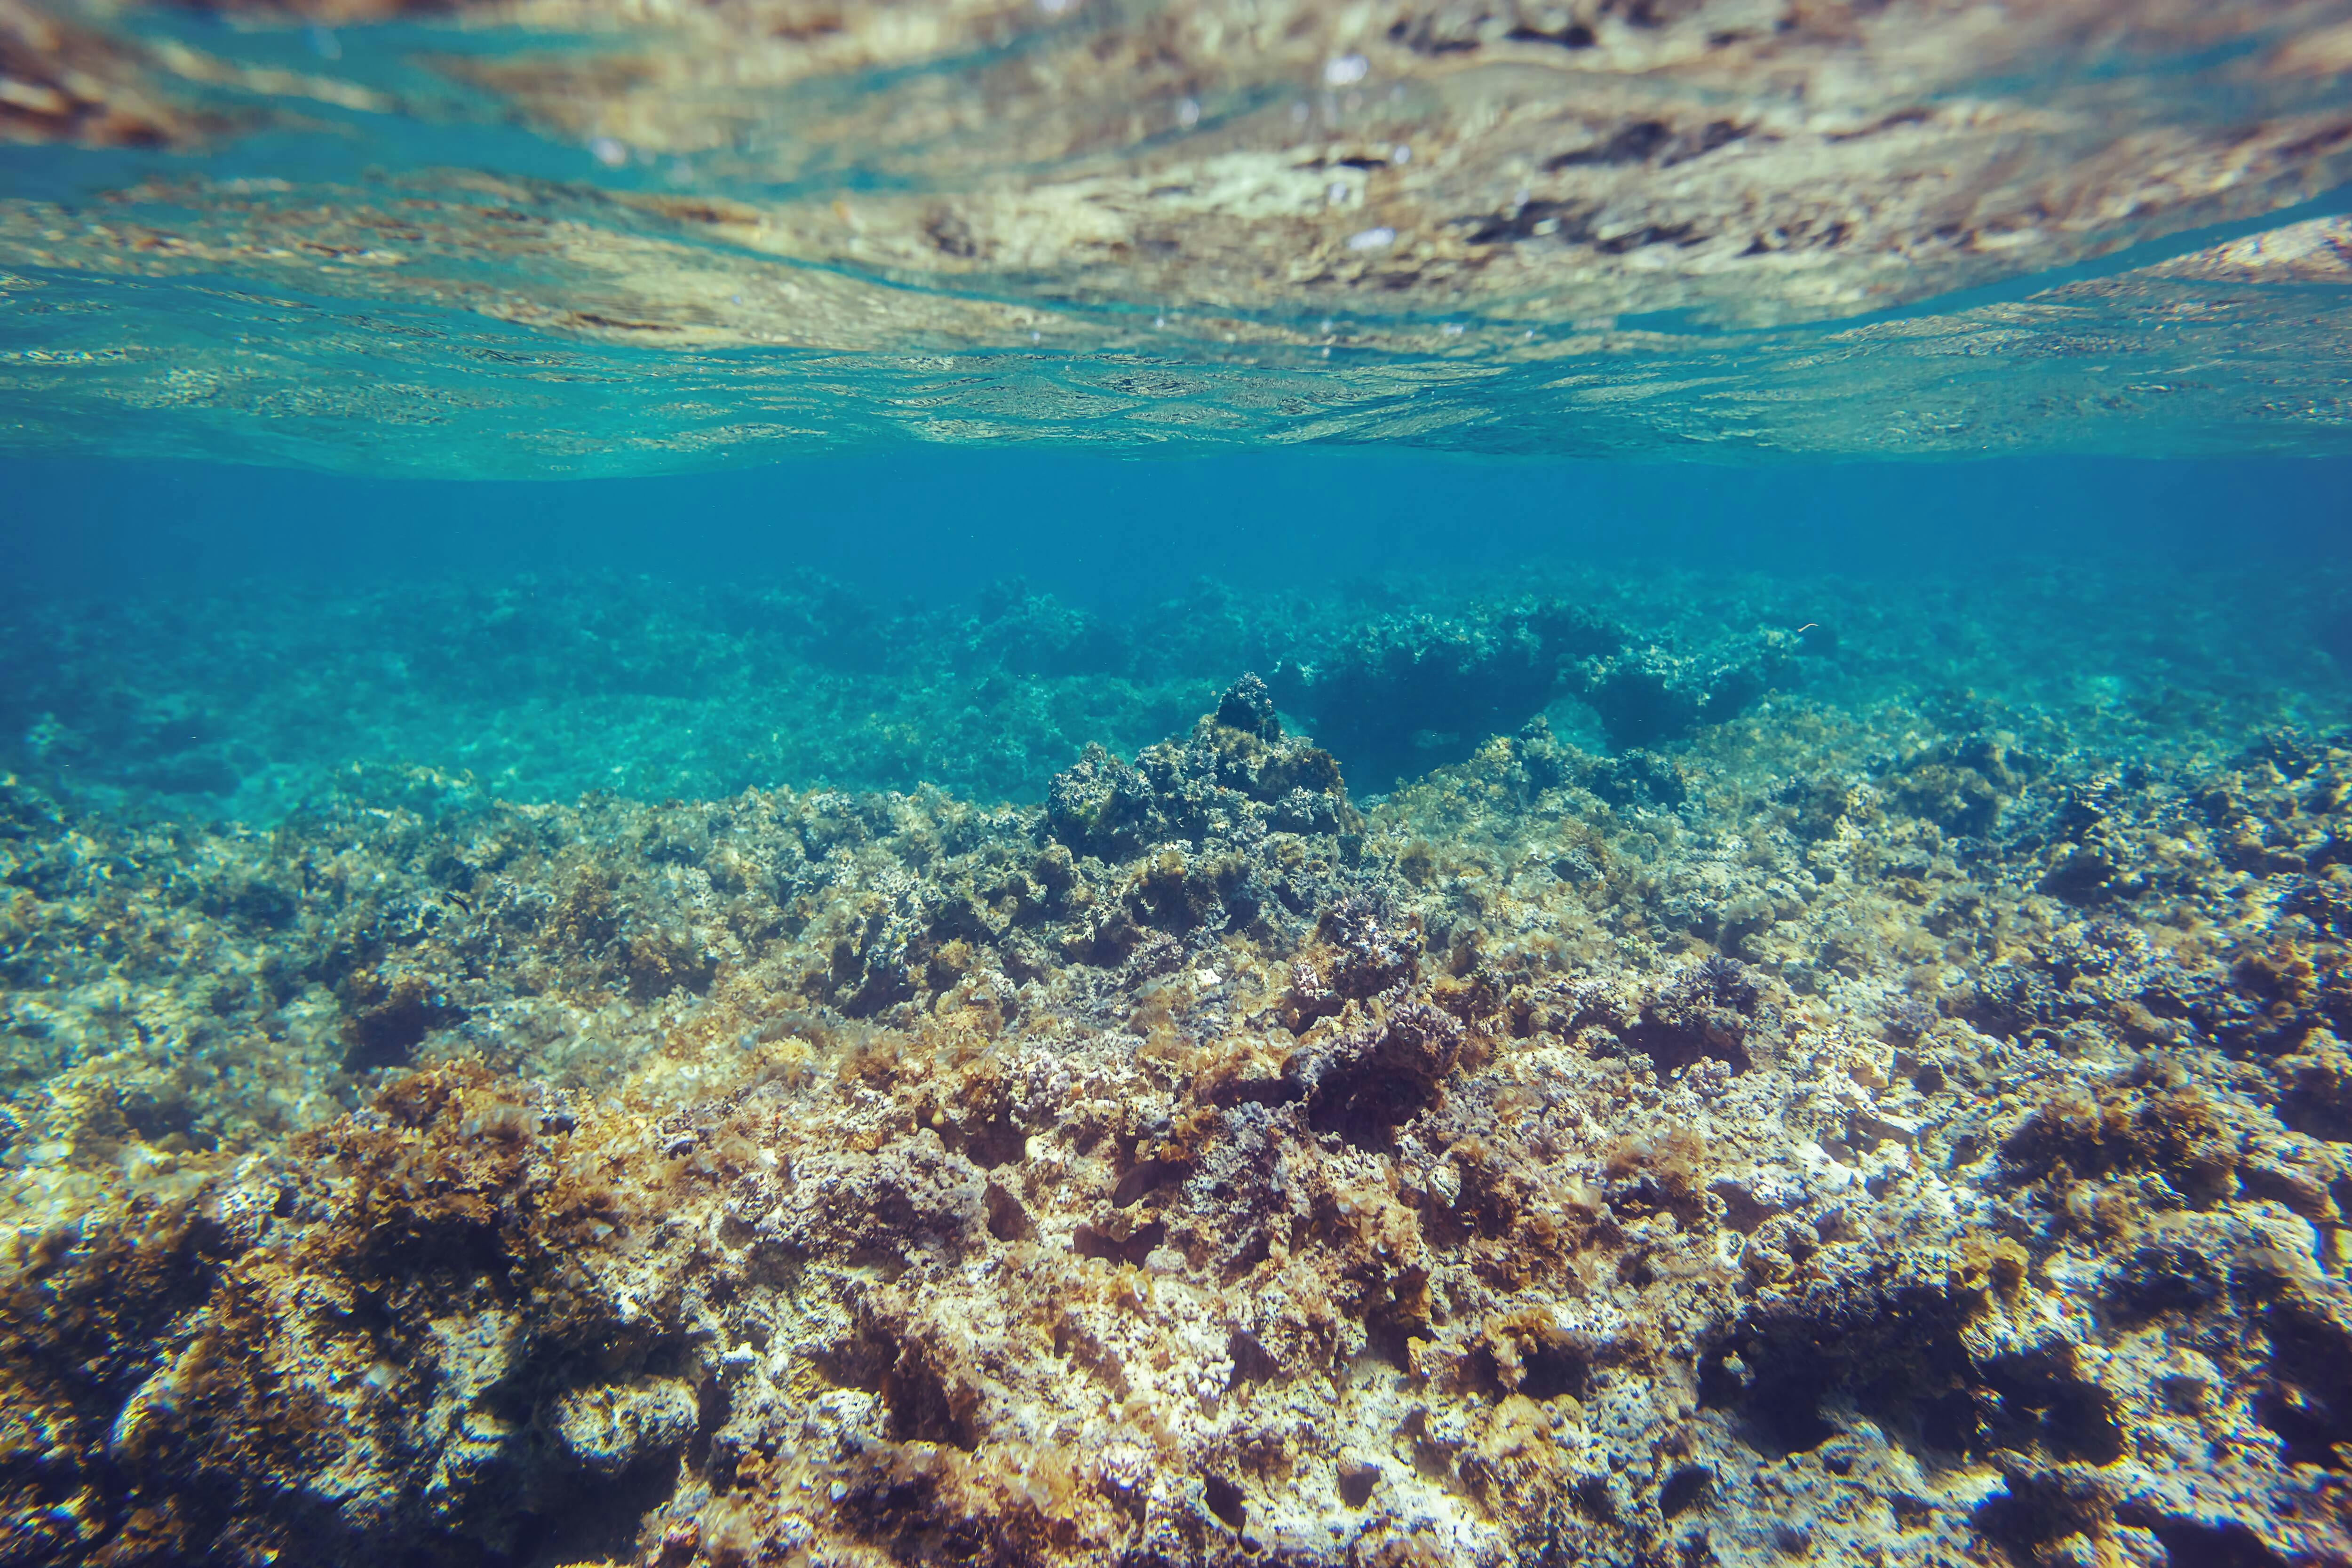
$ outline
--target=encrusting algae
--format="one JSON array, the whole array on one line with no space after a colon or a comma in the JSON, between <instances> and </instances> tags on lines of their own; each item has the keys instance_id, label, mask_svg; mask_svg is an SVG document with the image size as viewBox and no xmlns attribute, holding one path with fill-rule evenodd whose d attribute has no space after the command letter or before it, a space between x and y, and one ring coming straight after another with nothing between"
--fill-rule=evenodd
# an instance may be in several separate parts
<instances>
[{"instance_id":1,"label":"encrusting algae","mask_svg":"<svg viewBox=\"0 0 2352 1568\"><path fill-rule=\"evenodd\" d=\"M758 791L699 804L507 805L422 775L375 774L274 830L125 826L13 780L3 794L13 1041L113 1019L121 1048L16 1068L0 1325L0 1561L96 1563L2325 1563L2352 1556L2352 1089L2347 742L2278 734L2221 764L2095 775L1998 732L1924 733L1874 777L1742 768L1761 730L1720 723L1673 755L1590 756L1536 721L1366 808L1248 677L1185 733L1125 761L1097 748L1055 778L1044 805L980 808L946 796Z\"/></svg>"}]
</instances>

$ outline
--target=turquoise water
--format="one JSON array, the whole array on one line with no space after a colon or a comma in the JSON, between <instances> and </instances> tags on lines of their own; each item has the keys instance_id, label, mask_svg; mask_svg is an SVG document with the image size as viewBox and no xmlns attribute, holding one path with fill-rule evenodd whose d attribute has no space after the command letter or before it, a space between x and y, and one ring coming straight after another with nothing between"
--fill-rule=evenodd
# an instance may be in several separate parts
<instances>
[{"instance_id":1,"label":"turquoise water","mask_svg":"<svg viewBox=\"0 0 2352 1568\"><path fill-rule=\"evenodd\" d=\"M2352 1534L2352 3L1880 0L0 0L0 1568L2342 1568Z\"/></svg>"},{"instance_id":2,"label":"turquoise water","mask_svg":"<svg viewBox=\"0 0 2352 1568\"><path fill-rule=\"evenodd\" d=\"M1241 672L1325 661L1366 626L1420 616L1473 623L1543 595L1618 616L1691 651L1814 622L1803 657L1775 667L1774 684L1836 701L1949 682L2030 707L2101 679L2137 692L2175 682L2244 707L2227 731L2337 711L2352 647L2344 505L2352 472L2343 462L2154 463L2089 459L1729 469L1709 466L1442 462L1378 454L1145 459L933 453L807 462L706 478L547 484L359 480L265 469L30 460L15 465L3 766L70 790L268 821L344 763L420 763L471 775L499 795L554 801L593 788L653 801L772 785L915 789L1030 801L1089 742L1129 752L1171 731ZM1293 708L1338 748L1359 789L1376 793L1541 713L1609 745L1570 673L1549 668L1513 686L1503 710L1427 755L1331 732L1349 716ZM1367 708L1411 697L1372 688Z\"/></svg>"}]
</instances>

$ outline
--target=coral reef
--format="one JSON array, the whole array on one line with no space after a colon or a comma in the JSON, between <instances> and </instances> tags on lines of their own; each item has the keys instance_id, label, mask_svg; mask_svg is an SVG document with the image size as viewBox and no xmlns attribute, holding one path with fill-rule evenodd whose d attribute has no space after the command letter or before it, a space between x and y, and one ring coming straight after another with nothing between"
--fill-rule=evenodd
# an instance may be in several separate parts
<instances>
[{"instance_id":1,"label":"coral reef","mask_svg":"<svg viewBox=\"0 0 2352 1568\"><path fill-rule=\"evenodd\" d=\"M1331 753L1286 729L1268 683L1244 677L1176 739L1066 765L1034 805L976 806L947 795L759 789L700 802L520 804L427 769L353 769L268 831L123 817L15 780L0 793L8 1054L0 1247L0 1558L94 1563L2326 1563L2352 1556L2352 965L2351 736L2273 731L2221 758L2134 761L1998 725L1979 700L1886 736L1866 712L1780 697L1649 749L1596 755L1535 719L1360 808ZM1770 639L1659 676L1668 689L1727 691Z\"/></svg>"}]
</instances>

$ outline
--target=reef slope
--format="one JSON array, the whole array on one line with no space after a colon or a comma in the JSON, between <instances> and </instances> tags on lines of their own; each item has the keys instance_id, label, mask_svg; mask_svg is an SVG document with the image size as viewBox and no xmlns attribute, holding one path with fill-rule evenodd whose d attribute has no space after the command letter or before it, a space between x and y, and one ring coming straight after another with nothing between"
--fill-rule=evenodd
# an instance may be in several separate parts
<instances>
[{"instance_id":1,"label":"reef slope","mask_svg":"<svg viewBox=\"0 0 2352 1568\"><path fill-rule=\"evenodd\" d=\"M2228 757L2123 766L1956 712L1892 738L1851 715L1780 698L1664 751L1589 754L1534 721L1365 809L1252 677L1185 732L1128 759L1090 751L1030 806L976 807L946 795L753 791L707 803L502 804L427 773L363 772L274 830L140 826L13 781L0 794L13 1119L0 1205L0 1561L33 1563L2334 1563L2352 1558L2352 741L2279 733Z\"/></svg>"}]
</instances>

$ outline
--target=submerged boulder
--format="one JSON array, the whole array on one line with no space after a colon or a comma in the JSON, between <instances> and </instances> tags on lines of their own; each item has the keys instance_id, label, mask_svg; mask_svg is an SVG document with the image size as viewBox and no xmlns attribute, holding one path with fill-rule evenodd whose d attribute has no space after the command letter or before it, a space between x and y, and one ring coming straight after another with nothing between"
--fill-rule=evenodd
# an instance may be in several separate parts
<instances>
[{"instance_id":1,"label":"submerged boulder","mask_svg":"<svg viewBox=\"0 0 2352 1568\"><path fill-rule=\"evenodd\" d=\"M1377 787L1466 759L1487 737L1517 731L1556 700L1573 698L1590 705L1612 748L1630 750L1677 740L1736 716L1793 672L1797 634L1770 628L1727 636L1689 648L1671 640L1643 641L1581 606L1548 600L1469 616L1393 615L1358 626L1312 659L1286 660L1275 668L1274 692L1286 707L1310 720L1317 734L1359 777Z\"/></svg>"},{"instance_id":2,"label":"submerged boulder","mask_svg":"<svg viewBox=\"0 0 2352 1568\"><path fill-rule=\"evenodd\" d=\"M1361 826L1347 796L1338 759L1305 737L1285 736L1268 687L1257 675L1248 673L1223 694L1215 711L1200 719L1190 734L1145 748L1130 765L1095 744L1069 769L1055 776L1048 792L1046 832L1074 853L1118 861L1150 846L1175 840L1252 842L1270 832L1335 834Z\"/></svg>"},{"instance_id":3,"label":"submerged boulder","mask_svg":"<svg viewBox=\"0 0 2352 1568\"><path fill-rule=\"evenodd\" d=\"M1789 674L1798 647L1795 633L1769 629L1725 639L1692 653L1654 644L1628 648L1587 660L1568 684L1593 708L1613 748L1641 747L1684 737L1702 727L1732 719Z\"/></svg>"},{"instance_id":4,"label":"submerged boulder","mask_svg":"<svg viewBox=\"0 0 2352 1568\"><path fill-rule=\"evenodd\" d=\"M1622 631L1583 609L1558 601L1542 601L1485 616L1443 616L1421 614L1388 616L1359 626L1313 661L1283 663L1275 669L1275 691L1284 703L1310 720L1318 736L1375 787L1465 758L1488 735L1516 730L1560 693L1566 672L1577 661L1612 652L1623 644Z\"/></svg>"}]
</instances>

